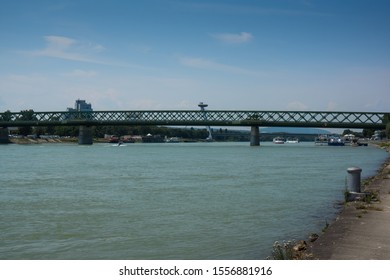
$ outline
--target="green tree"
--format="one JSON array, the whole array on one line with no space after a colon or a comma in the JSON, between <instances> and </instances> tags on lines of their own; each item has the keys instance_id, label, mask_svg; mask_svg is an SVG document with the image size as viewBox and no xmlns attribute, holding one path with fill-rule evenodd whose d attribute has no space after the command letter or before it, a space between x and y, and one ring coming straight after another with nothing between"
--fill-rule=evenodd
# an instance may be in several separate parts
<instances>
[{"instance_id":1,"label":"green tree","mask_svg":"<svg viewBox=\"0 0 390 280\"><path fill-rule=\"evenodd\" d=\"M0 120L5 121L11 121L12 119L12 114L10 110L5 111L2 115L1 117L0 115Z\"/></svg>"},{"instance_id":2,"label":"green tree","mask_svg":"<svg viewBox=\"0 0 390 280\"><path fill-rule=\"evenodd\" d=\"M54 128L54 132L53 134L61 136L65 136L76 137L78 136L78 132L79 128L74 126L55 126Z\"/></svg>"},{"instance_id":3,"label":"green tree","mask_svg":"<svg viewBox=\"0 0 390 280\"><path fill-rule=\"evenodd\" d=\"M343 131L343 135L352 134L354 134L354 132L352 131L353 130L347 129Z\"/></svg>"},{"instance_id":4,"label":"green tree","mask_svg":"<svg viewBox=\"0 0 390 280\"><path fill-rule=\"evenodd\" d=\"M386 136L389 140L390 136L390 113L385 113L383 119L383 123L386 124L385 133Z\"/></svg>"},{"instance_id":5,"label":"green tree","mask_svg":"<svg viewBox=\"0 0 390 280\"><path fill-rule=\"evenodd\" d=\"M18 120L23 121L34 121L38 120L36 119L34 111L31 109L29 110L23 110L21 111L21 115ZM31 134L33 129L32 128L31 126L22 126L24 127L19 127L19 133L26 136L27 135Z\"/></svg>"},{"instance_id":6,"label":"green tree","mask_svg":"<svg viewBox=\"0 0 390 280\"><path fill-rule=\"evenodd\" d=\"M42 135L46 133L46 131L44 127L38 126L40 127L35 127L34 130L34 132L37 136Z\"/></svg>"},{"instance_id":7,"label":"green tree","mask_svg":"<svg viewBox=\"0 0 390 280\"><path fill-rule=\"evenodd\" d=\"M372 129L366 129L366 128L362 130L363 137L367 138L371 138L374 134L374 130Z\"/></svg>"},{"instance_id":8,"label":"green tree","mask_svg":"<svg viewBox=\"0 0 390 280\"><path fill-rule=\"evenodd\" d=\"M383 117L382 123L384 124L388 124L390 121L390 113L385 113Z\"/></svg>"}]
</instances>

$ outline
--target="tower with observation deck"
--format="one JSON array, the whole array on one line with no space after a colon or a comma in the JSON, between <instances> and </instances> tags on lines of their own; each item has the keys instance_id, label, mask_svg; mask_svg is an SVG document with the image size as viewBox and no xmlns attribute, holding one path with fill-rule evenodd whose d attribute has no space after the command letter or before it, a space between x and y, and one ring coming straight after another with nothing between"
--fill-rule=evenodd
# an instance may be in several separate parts
<instances>
[{"instance_id":1,"label":"tower with observation deck","mask_svg":"<svg viewBox=\"0 0 390 280\"><path fill-rule=\"evenodd\" d=\"M207 115L205 109L205 108L209 105L202 102L201 102L197 105L199 106L201 111L203 112L204 120L205 121L207 121ZM212 135L211 131L210 126L206 126L206 128L208 132L208 137L205 139L208 141L212 141Z\"/></svg>"}]
</instances>

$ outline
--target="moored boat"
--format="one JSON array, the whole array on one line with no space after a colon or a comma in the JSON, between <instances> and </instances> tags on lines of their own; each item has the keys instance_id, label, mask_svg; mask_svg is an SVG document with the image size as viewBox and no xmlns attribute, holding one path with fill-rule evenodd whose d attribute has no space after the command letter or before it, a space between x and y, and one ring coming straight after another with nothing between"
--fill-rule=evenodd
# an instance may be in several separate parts
<instances>
[{"instance_id":1,"label":"moored boat","mask_svg":"<svg viewBox=\"0 0 390 280\"><path fill-rule=\"evenodd\" d=\"M169 137L171 138L166 138L165 141L167 143L178 143L180 142L180 138L176 137Z\"/></svg>"},{"instance_id":2,"label":"moored boat","mask_svg":"<svg viewBox=\"0 0 390 280\"><path fill-rule=\"evenodd\" d=\"M329 138L328 143L329 146L344 146L345 144L344 140L342 138L335 136L333 136Z\"/></svg>"},{"instance_id":3,"label":"moored boat","mask_svg":"<svg viewBox=\"0 0 390 280\"><path fill-rule=\"evenodd\" d=\"M358 138L354 136L356 135L351 134L347 134L342 137L342 141L343 141L345 145L356 146L357 146L357 144Z\"/></svg>"},{"instance_id":4,"label":"moored boat","mask_svg":"<svg viewBox=\"0 0 390 280\"><path fill-rule=\"evenodd\" d=\"M291 144L298 143L299 143L299 139L295 137L291 138L290 137L286 139L285 143Z\"/></svg>"},{"instance_id":5,"label":"moored boat","mask_svg":"<svg viewBox=\"0 0 390 280\"><path fill-rule=\"evenodd\" d=\"M285 139L281 137L277 137L273 138L273 143L276 144L284 144L285 143Z\"/></svg>"}]
</instances>

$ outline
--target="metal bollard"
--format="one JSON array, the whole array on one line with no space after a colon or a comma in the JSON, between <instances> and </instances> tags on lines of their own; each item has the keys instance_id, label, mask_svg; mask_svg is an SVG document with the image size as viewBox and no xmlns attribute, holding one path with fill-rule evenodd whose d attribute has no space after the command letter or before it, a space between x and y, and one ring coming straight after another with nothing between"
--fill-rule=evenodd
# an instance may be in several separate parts
<instances>
[{"instance_id":1,"label":"metal bollard","mask_svg":"<svg viewBox=\"0 0 390 280\"><path fill-rule=\"evenodd\" d=\"M360 193L361 191L361 183L360 185L361 179L361 175L362 169L358 167L349 167L347 170L348 174L348 178L347 180L349 189L354 192Z\"/></svg>"}]
</instances>

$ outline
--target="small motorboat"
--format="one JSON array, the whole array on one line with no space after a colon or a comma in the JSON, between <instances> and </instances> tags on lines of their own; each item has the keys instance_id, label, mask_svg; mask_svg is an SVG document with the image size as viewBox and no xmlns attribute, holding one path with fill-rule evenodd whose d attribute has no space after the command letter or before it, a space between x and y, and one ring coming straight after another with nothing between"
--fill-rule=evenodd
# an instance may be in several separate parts
<instances>
[{"instance_id":1,"label":"small motorboat","mask_svg":"<svg viewBox=\"0 0 390 280\"><path fill-rule=\"evenodd\" d=\"M284 144L285 143L285 139L281 137L277 137L273 138L273 143L276 144Z\"/></svg>"}]
</instances>

